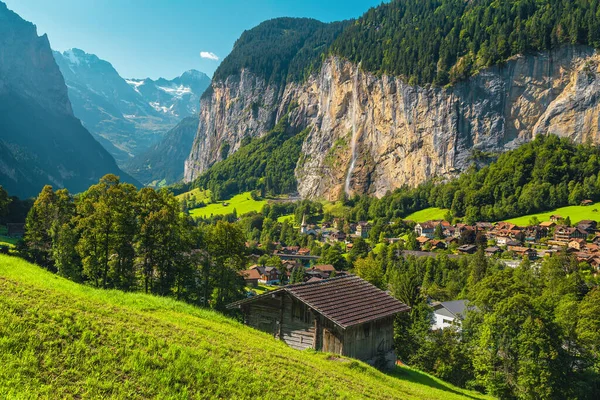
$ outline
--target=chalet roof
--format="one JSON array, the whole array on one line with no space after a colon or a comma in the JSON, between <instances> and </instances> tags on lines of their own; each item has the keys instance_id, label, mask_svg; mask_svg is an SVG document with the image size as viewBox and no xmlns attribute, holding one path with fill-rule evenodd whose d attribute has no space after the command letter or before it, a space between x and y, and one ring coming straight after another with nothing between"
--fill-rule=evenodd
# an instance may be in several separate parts
<instances>
[{"instance_id":1,"label":"chalet roof","mask_svg":"<svg viewBox=\"0 0 600 400\"><path fill-rule=\"evenodd\" d=\"M416 241L422 244L423 244L429 241L430 239L424 236L420 236L416 238Z\"/></svg>"},{"instance_id":2,"label":"chalet roof","mask_svg":"<svg viewBox=\"0 0 600 400\"><path fill-rule=\"evenodd\" d=\"M304 303L311 308L344 329L350 327L394 315L398 313L409 311L409 307L356 275L347 275L334 278L292 285L288 285L276 290L257 296L239 301L228 305L227 308L234 308L244 304L253 302L268 296L272 296L285 292Z\"/></svg>"},{"instance_id":3,"label":"chalet roof","mask_svg":"<svg viewBox=\"0 0 600 400\"><path fill-rule=\"evenodd\" d=\"M474 306L468 305L468 301L464 300L454 300L452 301L442 302L433 307L435 310L439 310L440 308L444 308L456 317L465 317L465 313L467 309L477 309Z\"/></svg>"},{"instance_id":4,"label":"chalet roof","mask_svg":"<svg viewBox=\"0 0 600 400\"><path fill-rule=\"evenodd\" d=\"M546 222L541 222L539 225L542 227L551 227L555 225L557 225L552 221L544 221Z\"/></svg>"},{"instance_id":5,"label":"chalet roof","mask_svg":"<svg viewBox=\"0 0 600 400\"><path fill-rule=\"evenodd\" d=\"M258 270L256 269L249 269L251 270L246 270L240 271L240 276L241 274L243 278L247 280L260 279L260 274Z\"/></svg>"},{"instance_id":6,"label":"chalet roof","mask_svg":"<svg viewBox=\"0 0 600 400\"><path fill-rule=\"evenodd\" d=\"M333 265L329 264L321 264L320 265L316 265L312 268L323 272L331 272L335 271L335 269Z\"/></svg>"}]
</instances>

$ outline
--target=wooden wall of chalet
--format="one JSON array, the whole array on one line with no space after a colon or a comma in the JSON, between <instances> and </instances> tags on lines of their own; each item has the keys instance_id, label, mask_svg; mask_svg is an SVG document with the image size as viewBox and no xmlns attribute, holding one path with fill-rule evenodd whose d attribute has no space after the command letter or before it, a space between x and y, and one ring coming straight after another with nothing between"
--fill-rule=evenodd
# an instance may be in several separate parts
<instances>
[{"instance_id":1,"label":"wooden wall of chalet","mask_svg":"<svg viewBox=\"0 0 600 400\"><path fill-rule=\"evenodd\" d=\"M282 340L291 347L299 350L303 350L309 348L315 348L315 322L314 315L305 304L292 298L286 294L282 296L264 298L259 301L252 302L244 306L245 323L254 328L270 334ZM281 325L278 321L282 321Z\"/></svg>"},{"instance_id":2,"label":"wooden wall of chalet","mask_svg":"<svg viewBox=\"0 0 600 400\"><path fill-rule=\"evenodd\" d=\"M313 314L305 304L286 295L283 295L283 305L284 303L281 331L281 339L291 347L299 350L303 350L309 348L315 348L315 319Z\"/></svg>"},{"instance_id":3,"label":"wooden wall of chalet","mask_svg":"<svg viewBox=\"0 0 600 400\"><path fill-rule=\"evenodd\" d=\"M266 297L258 301L248 304L243 308L246 324L254 328L270 334L274 336L278 336L278 326L277 321L279 320L280 308L280 298Z\"/></svg>"},{"instance_id":4,"label":"wooden wall of chalet","mask_svg":"<svg viewBox=\"0 0 600 400\"><path fill-rule=\"evenodd\" d=\"M359 359L370 363L374 363L378 357L385 356L393 352L394 341L393 332L393 318L387 318L347 328L344 332L343 345L343 355L350 357Z\"/></svg>"}]
</instances>

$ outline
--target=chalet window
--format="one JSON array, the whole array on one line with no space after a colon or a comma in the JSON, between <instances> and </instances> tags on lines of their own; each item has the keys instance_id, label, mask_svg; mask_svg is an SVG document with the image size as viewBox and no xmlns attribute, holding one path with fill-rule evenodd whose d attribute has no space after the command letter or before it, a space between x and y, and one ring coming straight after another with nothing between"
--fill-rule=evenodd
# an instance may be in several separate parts
<instances>
[{"instance_id":1,"label":"chalet window","mask_svg":"<svg viewBox=\"0 0 600 400\"><path fill-rule=\"evenodd\" d=\"M451 320L447 319L443 319L443 323L447 324L451 324L454 322Z\"/></svg>"}]
</instances>

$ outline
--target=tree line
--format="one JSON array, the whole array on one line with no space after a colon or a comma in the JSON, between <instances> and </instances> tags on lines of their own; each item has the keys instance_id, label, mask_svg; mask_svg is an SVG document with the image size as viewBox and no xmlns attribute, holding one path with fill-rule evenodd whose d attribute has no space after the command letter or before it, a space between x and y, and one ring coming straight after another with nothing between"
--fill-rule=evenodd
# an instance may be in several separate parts
<instances>
[{"instance_id":1,"label":"tree line","mask_svg":"<svg viewBox=\"0 0 600 400\"><path fill-rule=\"evenodd\" d=\"M115 175L107 175L85 192L74 196L64 189L54 191L51 186L45 186L35 201L26 219L26 234L18 249L21 256L66 278L100 288L138 291L172 297L195 304L223 310L226 304L243 296L244 283L237 272L246 266L245 238L237 225L222 220L213 225L197 225L187 214L182 212L180 203L170 191L145 188L138 191L133 185L121 182Z\"/></svg>"}]
</instances>

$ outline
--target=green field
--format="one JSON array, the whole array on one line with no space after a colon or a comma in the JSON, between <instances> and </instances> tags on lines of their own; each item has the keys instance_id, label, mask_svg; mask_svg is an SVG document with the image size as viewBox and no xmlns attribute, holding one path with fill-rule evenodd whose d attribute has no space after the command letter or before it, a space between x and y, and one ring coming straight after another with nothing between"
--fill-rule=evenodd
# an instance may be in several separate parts
<instances>
[{"instance_id":1,"label":"green field","mask_svg":"<svg viewBox=\"0 0 600 400\"><path fill-rule=\"evenodd\" d=\"M506 221L521 226L528 225L530 219L535 216L540 222L549 221L551 215L559 215L564 218L569 217L572 223L576 223L582 220L589 220L600 221L600 202L587 206L569 206L556 209L552 211L528 215L508 220Z\"/></svg>"},{"instance_id":2,"label":"green field","mask_svg":"<svg viewBox=\"0 0 600 400\"><path fill-rule=\"evenodd\" d=\"M334 217L341 218L346 217L351 207L344 206L343 202L323 202L323 209L324 213L327 213Z\"/></svg>"},{"instance_id":3,"label":"green field","mask_svg":"<svg viewBox=\"0 0 600 400\"><path fill-rule=\"evenodd\" d=\"M210 200L210 196L211 194L209 190L202 190L198 188L197 188L187 192L183 193L175 197L180 201L182 200L188 196L194 199L198 202L205 202L209 200Z\"/></svg>"},{"instance_id":4,"label":"green field","mask_svg":"<svg viewBox=\"0 0 600 400\"><path fill-rule=\"evenodd\" d=\"M277 218L277 221L281 223L282 223L287 220L289 223L294 224L295 220L295 215L293 214L287 214L289 215L284 215Z\"/></svg>"},{"instance_id":5,"label":"green field","mask_svg":"<svg viewBox=\"0 0 600 400\"><path fill-rule=\"evenodd\" d=\"M418 223L433 220L443 220L445 215L450 210L431 207L413 213L409 215L404 218L406 220L413 221Z\"/></svg>"},{"instance_id":6,"label":"green field","mask_svg":"<svg viewBox=\"0 0 600 400\"><path fill-rule=\"evenodd\" d=\"M193 217L201 217L205 218L214 215L222 215L231 214L235 208L238 215L242 215L254 211L259 212L267 202L266 200L253 200L249 191L235 196L232 199L223 201L224 202L210 204L205 207L190 210L190 215ZM225 203L229 204L226 206L222 205Z\"/></svg>"},{"instance_id":7,"label":"green field","mask_svg":"<svg viewBox=\"0 0 600 400\"><path fill-rule=\"evenodd\" d=\"M478 394L462 390L414 370L399 368L387 375L360 362L311 351L302 352L294 350L267 334L254 330L215 312L199 309L167 298L95 289L68 281L17 258L0 255L0 386L0 398L109 398L136 399L159 398L171 399L204 398L272 399L291 398L455 399L466 398L484 398Z\"/></svg>"}]
</instances>

